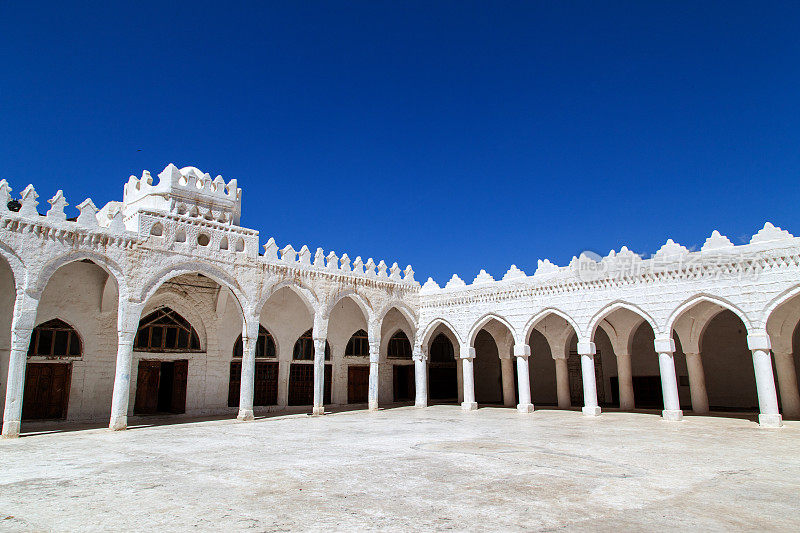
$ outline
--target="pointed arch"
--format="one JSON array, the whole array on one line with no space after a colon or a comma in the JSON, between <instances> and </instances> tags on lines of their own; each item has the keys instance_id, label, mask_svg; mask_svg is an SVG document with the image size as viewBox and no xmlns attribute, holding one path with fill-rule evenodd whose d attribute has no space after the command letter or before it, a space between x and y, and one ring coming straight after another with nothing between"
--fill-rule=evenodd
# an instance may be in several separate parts
<instances>
[{"instance_id":1,"label":"pointed arch","mask_svg":"<svg viewBox=\"0 0 800 533\"><path fill-rule=\"evenodd\" d=\"M237 300L242 312L247 306L248 300L238 283L230 274L214 266L199 262L181 261L164 268L146 282L137 294L139 302L146 303L165 282L184 274L201 274L211 279L220 285L228 288Z\"/></svg>"},{"instance_id":2,"label":"pointed arch","mask_svg":"<svg viewBox=\"0 0 800 533\"><path fill-rule=\"evenodd\" d=\"M382 323L387 314L393 308L397 309L406 319L412 329L416 329L417 319L412 309L408 305L404 300L394 299L384 305L379 312L376 313L376 320L380 323Z\"/></svg>"},{"instance_id":3,"label":"pointed arch","mask_svg":"<svg viewBox=\"0 0 800 533\"><path fill-rule=\"evenodd\" d=\"M426 346L430 341L430 337L437 327L441 325L448 329L460 346L461 342L461 339L456 330L448 320L441 318L437 318L430 321L423 331L423 334L419 336L422 346Z\"/></svg>"},{"instance_id":4,"label":"pointed arch","mask_svg":"<svg viewBox=\"0 0 800 533\"><path fill-rule=\"evenodd\" d=\"M274 284L267 289L263 291L257 309L262 309L273 295L282 288L288 288L298 295L301 301L306 307L312 317L315 316L319 307L319 301L314 291L295 279L287 279Z\"/></svg>"},{"instance_id":5,"label":"pointed arch","mask_svg":"<svg viewBox=\"0 0 800 533\"><path fill-rule=\"evenodd\" d=\"M779 295L772 299L761 314L760 321L758 325L765 328L773 314L776 310L796 296L800 294L800 285L797 285L785 291L784 291Z\"/></svg>"},{"instance_id":6,"label":"pointed arch","mask_svg":"<svg viewBox=\"0 0 800 533\"><path fill-rule=\"evenodd\" d=\"M200 352L204 351L200 343L200 339L196 330L188 320L169 307L163 306L150 313L140 320L134 343L134 350L141 352Z\"/></svg>"},{"instance_id":7,"label":"pointed arch","mask_svg":"<svg viewBox=\"0 0 800 533\"><path fill-rule=\"evenodd\" d=\"M28 357L36 356L49 357L81 357L83 353L83 340L75 327L60 318L55 318L37 325L32 332L28 352Z\"/></svg>"},{"instance_id":8,"label":"pointed arch","mask_svg":"<svg viewBox=\"0 0 800 533\"><path fill-rule=\"evenodd\" d=\"M399 329L390 337L387 348L387 358L394 359L411 359L412 355L412 351L411 344L407 335L402 329Z\"/></svg>"},{"instance_id":9,"label":"pointed arch","mask_svg":"<svg viewBox=\"0 0 800 533\"><path fill-rule=\"evenodd\" d=\"M627 310L637 315L650 324L650 325L657 338L661 333L655 321L650 314L646 312L638 306L634 304L620 300L618 300L608 304L595 314L590 321L587 328L587 332L590 339L594 339L595 332L600 322L609 316L614 312L621 309Z\"/></svg>"},{"instance_id":10,"label":"pointed arch","mask_svg":"<svg viewBox=\"0 0 800 533\"><path fill-rule=\"evenodd\" d=\"M475 340L479 331L492 320L495 320L505 326L511 334L513 341L516 342L517 338L516 330L510 323L508 320L496 313L490 313L485 314L475 322L468 336L470 346L474 347Z\"/></svg>"},{"instance_id":11,"label":"pointed arch","mask_svg":"<svg viewBox=\"0 0 800 533\"><path fill-rule=\"evenodd\" d=\"M527 321L524 330L524 342L528 343L532 332L535 328L537 324L551 314L559 317L565 320L572 328L575 334L579 336L581 332L575 320L568 314L556 308L548 307L540 311Z\"/></svg>"},{"instance_id":12,"label":"pointed arch","mask_svg":"<svg viewBox=\"0 0 800 533\"><path fill-rule=\"evenodd\" d=\"M369 357L369 341L367 332L363 329L360 329L353 333L347 343L344 355L347 357Z\"/></svg>"},{"instance_id":13,"label":"pointed arch","mask_svg":"<svg viewBox=\"0 0 800 533\"><path fill-rule=\"evenodd\" d=\"M353 289L347 289L338 292L331 300L329 305L327 305L324 312L324 316L329 317L337 304L345 298L350 298L358 306L362 313L367 324L372 324L374 317L374 313L371 305L367 299Z\"/></svg>"},{"instance_id":14,"label":"pointed arch","mask_svg":"<svg viewBox=\"0 0 800 533\"><path fill-rule=\"evenodd\" d=\"M676 320L685 312L697 304L703 302L708 302L729 310L738 316L742 321L748 331L752 331L753 327L752 323L747 315L741 309L724 299L708 294L702 293L694 296L688 299L674 310L667 321L664 331L669 333L671 338Z\"/></svg>"},{"instance_id":15,"label":"pointed arch","mask_svg":"<svg viewBox=\"0 0 800 533\"><path fill-rule=\"evenodd\" d=\"M26 275L27 270L23 261L11 247L1 241L0 242L0 256L5 259L12 274L12 279L14 283L15 291L25 284L27 280Z\"/></svg>"},{"instance_id":16,"label":"pointed arch","mask_svg":"<svg viewBox=\"0 0 800 533\"><path fill-rule=\"evenodd\" d=\"M73 251L52 259L45 264L38 273L32 285L33 289L33 293L36 298L40 297L52 277L58 269L67 264L84 260L88 260L100 267L116 280L119 295L123 298L127 297L128 293L128 285L122 269L116 262L108 257L108 256L86 251Z\"/></svg>"}]
</instances>

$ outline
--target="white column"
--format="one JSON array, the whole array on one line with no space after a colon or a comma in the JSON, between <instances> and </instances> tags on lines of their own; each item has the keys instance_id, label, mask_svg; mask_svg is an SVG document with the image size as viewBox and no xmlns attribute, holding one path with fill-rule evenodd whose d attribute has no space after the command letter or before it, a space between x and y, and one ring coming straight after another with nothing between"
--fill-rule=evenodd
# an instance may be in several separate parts
<instances>
[{"instance_id":1,"label":"white column","mask_svg":"<svg viewBox=\"0 0 800 533\"><path fill-rule=\"evenodd\" d=\"M464 401L463 370L463 364L460 363L460 356L456 360L457 386L457 400L459 404Z\"/></svg>"},{"instance_id":2,"label":"white column","mask_svg":"<svg viewBox=\"0 0 800 533\"><path fill-rule=\"evenodd\" d=\"M420 408L427 407L428 403L427 378L427 356L420 347L417 347L413 353L413 357L415 368L415 407Z\"/></svg>"},{"instance_id":3,"label":"white column","mask_svg":"<svg viewBox=\"0 0 800 533\"><path fill-rule=\"evenodd\" d=\"M117 325L118 341L115 376L112 397L111 414L108 428L115 431L127 429L127 415L129 409L133 346L143 306L142 304L134 304L121 299L118 304L118 314Z\"/></svg>"},{"instance_id":4,"label":"white column","mask_svg":"<svg viewBox=\"0 0 800 533\"><path fill-rule=\"evenodd\" d=\"M473 363L476 355L474 348L469 346L462 346L460 352L462 361L463 391L463 396L464 400L461 404L462 409L466 411L477 410L477 403L475 400L474 377Z\"/></svg>"},{"instance_id":5,"label":"white column","mask_svg":"<svg viewBox=\"0 0 800 533\"><path fill-rule=\"evenodd\" d=\"M770 352L771 346L769 337L765 331L758 331L747 335L748 347L752 353L760 411L759 418L760 427L782 427L782 418L779 412Z\"/></svg>"},{"instance_id":6,"label":"white column","mask_svg":"<svg viewBox=\"0 0 800 533\"><path fill-rule=\"evenodd\" d=\"M516 405L513 363L510 356L500 357L501 367L501 375L503 399L504 406L510 407Z\"/></svg>"},{"instance_id":7,"label":"white column","mask_svg":"<svg viewBox=\"0 0 800 533\"><path fill-rule=\"evenodd\" d=\"M529 370L530 345L521 344L514 344L514 355L516 359L519 396L519 402L517 406L517 410L522 413L530 413L534 411L534 407L531 400L531 392Z\"/></svg>"},{"instance_id":8,"label":"white column","mask_svg":"<svg viewBox=\"0 0 800 533\"><path fill-rule=\"evenodd\" d=\"M379 406L378 393L379 395L379 360L380 340L378 339L369 341L370 359L368 391L368 406L369 410L377 410Z\"/></svg>"},{"instance_id":9,"label":"white column","mask_svg":"<svg viewBox=\"0 0 800 533\"><path fill-rule=\"evenodd\" d=\"M324 415L324 403L325 357L325 352L326 338L317 338L316 335L313 339L315 352L314 355L314 381L313 404L312 415Z\"/></svg>"},{"instance_id":10,"label":"white column","mask_svg":"<svg viewBox=\"0 0 800 533\"><path fill-rule=\"evenodd\" d=\"M800 417L800 397L797 380L793 354L790 352L773 352L774 356L783 415L786 418L793 418L795 419Z\"/></svg>"},{"instance_id":11,"label":"white column","mask_svg":"<svg viewBox=\"0 0 800 533\"><path fill-rule=\"evenodd\" d=\"M596 348L593 342L584 341L577 344L578 352L581 358L582 377L584 398L584 406L582 409L583 414L587 416L597 416L601 414L601 409L598 405L597 399L595 369L594 364L594 357L596 353Z\"/></svg>"},{"instance_id":12,"label":"white column","mask_svg":"<svg viewBox=\"0 0 800 533\"><path fill-rule=\"evenodd\" d=\"M16 296L11 327L11 343L9 357L8 376L3 419L2 438L15 438L19 436L21 424L21 419L27 356L32 331L34 327L39 303L38 298L33 298L23 289L18 289Z\"/></svg>"},{"instance_id":13,"label":"white column","mask_svg":"<svg viewBox=\"0 0 800 533\"><path fill-rule=\"evenodd\" d=\"M617 358L618 384L619 388L620 409L627 410L633 410L635 406L632 378L632 371L630 354L626 353L618 353Z\"/></svg>"},{"instance_id":14,"label":"white column","mask_svg":"<svg viewBox=\"0 0 800 533\"><path fill-rule=\"evenodd\" d=\"M249 421L254 419L254 385L256 356L256 352L260 322L259 317L249 313L243 315L242 336L243 349L241 367L239 412L236 418L240 421Z\"/></svg>"},{"instance_id":15,"label":"white column","mask_svg":"<svg viewBox=\"0 0 800 533\"><path fill-rule=\"evenodd\" d=\"M663 420L674 421L678 421L682 419L682 412L680 405L677 382L674 363L674 356L675 346L673 338L661 338L654 340L654 344L655 350L658 355L664 407L662 414Z\"/></svg>"},{"instance_id":16,"label":"white column","mask_svg":"<svg viewBox=\"0 0 800 533\"><path fill-rule=\"evenodd\" d=\"M567 359L565 354L557 354L552 356L555 363L558 407L561 409L571 409L571 397Z\"/></svg>"},{"instance_id":17,"label":"white column","mask_svg":"<svg viewBox=\"0 0 800 533\"><path fill-rule=\"evenodd\" d=\"M693 414L707 414L709 411L709 407L701 353L685 353L690 389L690 394Z\"/></svg>"}]
</instances>

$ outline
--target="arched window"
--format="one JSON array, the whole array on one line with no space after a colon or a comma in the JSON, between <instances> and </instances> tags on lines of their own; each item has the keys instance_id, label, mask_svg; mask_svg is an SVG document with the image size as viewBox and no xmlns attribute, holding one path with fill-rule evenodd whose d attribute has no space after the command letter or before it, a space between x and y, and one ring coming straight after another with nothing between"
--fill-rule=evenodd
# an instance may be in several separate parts
<instances>
[{"instance_id":1,"label":"arched window","mask_svg":"<svg viewBox=\"0 0 800 533\"><path fill-rule=\"evenodd\" d=\"M406 334L402 330L398 330L391 338L388 345L387 356L390 358L409 359L412 355L412 350L410 342Z\"/></svg>"},{"instance_id":2,"label":"arched window","mask_svg":"<svg viewBox=\"0 0 800 533\"><path fill-rule=\"evenodd\" d=\"M294 346L293 355L293 359L298 360L314 360L314 345L312 335L312 330L311 328L299 337ZM328 342L326 340L325 351L325 360L330 360L330 347Z\"/></svg>"},{"instance_id":3,"label":"arched window","mask_svg":"<svg viewBox=\"0 0 800 533\"><path fill-rule=\"evenodd\" d=\"M260 325L259 330L258 339L256 347L256 358L276 358L276 346L273 337L264 327ZM243 354L243 339L241 333L234 344L233 355L234 358L242 358Z\"/></svg>"},{"instance_id":4,"label":"arched window","mask_svg":"<svg viewBox=\"0 0 800 533\"><path fill-rule=\"evenodd\" d=\"M58 319L53 319L38 326L33 330L27 356L62 357L80 357L82 354L82 342L77 332L68 324Z\"/></svg>"},{"instance_id":5,"label":"arched window","mask_svg":"<svg viewBox=\"0 0 800 533\"><path fill-rule=\"evenodd\" d=\"M369 346L367 333L364 330L360 329L352 335L346 346L345 356L358 356L369 357Z\"/></svg>"},{"instance_id":6,"label":"arched window","mask_svg":"<svg viewBox=\"0 0 800 533\"><path fill-rule=\"evenodd\" d=\"M134 343L136 351L163 352L197 352L201 351L200 341L197 333L188 321L180 315L168 307L162 307L141 320Z\"/></svg>"},{"instance_id":7,"label":"arched window","mask_svg":"<svg viewBox=\"0 0 800 533\"><path fill-rule=\"evenodd\" d=\"M435 337L430 347L430 362L455 362L454 348L450 340L442 333L441 333Z\"/></svg>"}]
</instances>

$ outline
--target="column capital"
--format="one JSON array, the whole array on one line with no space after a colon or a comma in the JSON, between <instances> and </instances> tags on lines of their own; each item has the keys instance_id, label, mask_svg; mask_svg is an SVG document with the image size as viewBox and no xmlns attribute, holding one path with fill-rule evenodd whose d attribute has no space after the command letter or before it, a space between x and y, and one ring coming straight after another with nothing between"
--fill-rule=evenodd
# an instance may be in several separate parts
<instances>
[{"instance_id":1,"label":"column capital","mask_svg":"<svg viewBox=\"0 0 800 533\"><path fill-rule=\"evenodd\" d=\"M513 349L514 357L521 357L528 358L531 354L531 349L529 345L525 344L515 344Z\"/></svg>"},{"instance_id":2,"label":"column capital","mask_svg":"<svg viewBox=\"0 0 800 533\"><path fill-rule=\"evenodd\" d=\"M579 355L584 356L592 356L596 355L596 347L594 342L588 341L582 341L577 343L577 351Z\"/></svg>"},{"instance_id":3,"label":"column capital","mask_svg":"<svg viewBox=\"0 0 800 533\"><path fill-rule=\"evenodd\" d=\"M748 350L755 351L759 350L764 351L769 351L771 348L771 342L769 337L766 331L757 331L747 335Z\"/></svg>"},{"instance_id":4,"label":"column capital","mask_svg":"<svg viewBox=\"0 0 800 533\"><path fill-rule=\"evenodd\" d=\"M773 356L777 358L782 358L793 359L794 355L792 351L790 350L785 350L777 351L773 350Z\"/></svg>"},{"instance_id":5,"label":"column capital","mask_svg":"<svg viewBox=\"0 0 800 533\"><path fill-rule=\"evenodd\" d=\"M369 353L370 363L378 363L380 356L380 340L369 340Z\"/></svg>"},{"instance_id":6,"label":"column capital","mask_svg":"<svg viewBox=\"0 0 800 533\"><path fill-rule=\"evenodd\" d=\"M654 347L657 354L666 353L671 354L675 352L675 341L670 337L665 338L658 338L654 340Z\"/></svg>"},{"instance_id":7,"label":"column capital","mask_svg":"<svg viewBox=\"0 0 800 533\"><path fill-rule=\"evenodd\" d=\"M421 361L423 362L427 360L427 355L421 350L414 350L413 354L412 355L412 359L415 361Z\"/></svg>"},{"instance_id":8,"label":"column capital","mask_svg":"<svg viewBox=\"0 0 800 533\"><path fill-rule=\"evenodd\" d=\"M460 350L460 359L474 359L476 356L476 351L474 347L468 346L462 346Z\"/></svg>"}]
</instances>

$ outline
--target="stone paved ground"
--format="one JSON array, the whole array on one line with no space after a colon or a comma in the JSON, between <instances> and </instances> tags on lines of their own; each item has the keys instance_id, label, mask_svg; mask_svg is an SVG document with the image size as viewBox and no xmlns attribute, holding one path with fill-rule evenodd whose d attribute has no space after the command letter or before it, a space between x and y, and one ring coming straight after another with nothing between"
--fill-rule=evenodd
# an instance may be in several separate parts
<instances>
[{"instance_id":1,"label":"stone paved ground","mask_svg":"<svg viewBox=\"0 0 800 533\"><path fill-rule=\"evenodd\" d=\"M800 422L790 422L780 430L762 430L749 420L689 416L682 423L669 423L644 413L606 413L594 420L573 411L544 410L525 416L504 408L485 408L465 414L455 406L437 406L422 410L405 407L376 412L353 411L318 417L286 415L245 423L217 420L137 428L115 434L101 429L42 434L0 442L0 530L164 530L341 531L364 530L653 530L658 529L751 530L800 531Z\"/></svg>"}]
</instances>

